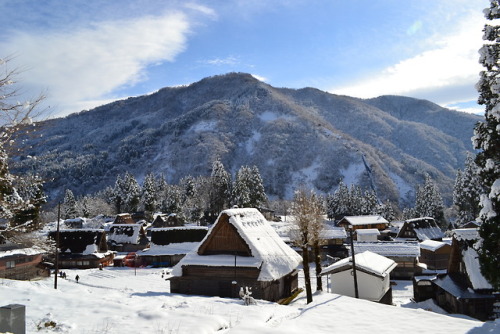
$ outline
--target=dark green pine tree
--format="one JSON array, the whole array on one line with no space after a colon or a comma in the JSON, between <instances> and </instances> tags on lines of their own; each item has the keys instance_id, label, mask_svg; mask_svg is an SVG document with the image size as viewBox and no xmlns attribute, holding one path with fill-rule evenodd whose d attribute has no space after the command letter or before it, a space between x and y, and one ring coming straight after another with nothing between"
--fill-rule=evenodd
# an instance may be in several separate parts
<instances>
[{"instance_id":1,"label":"dark green pine tree","mask_svg":"<svg viewBox=\"0 0 500 334\"><path fill-rule=\"evenodd\" d=\"M455 182L453 197L454 204L458 210L458 216L456 222L459 226L474 220L478 217L480 210L479 202L481 190L481 184L478 175L478 169L471 154L468 154L466 159L464 171L458 170Z\"/></svg>"},{"instance_id":2,"label":"dark green pine tree","mask_svg":"<svg viewBox=\"0 0 500 334\"><path fill-rule=\"evenodd\" d=\"M10 220L22 205L20 196L18 195L16 190L13 184L14 177L10 173L8 166L8 157L4 149L0 146L0 219Z\"/></svg>"},{"instance_id":3,"label":"dark green pine tree","mask_svg":"<svg viewBox=\"0 0 500 334\"><path fill-rule=\"evenodd\" d=\"M267 202L267 198L264 187L262 178L259 171L258 167L254 165L250 170L250 199L250 207L259 207L263 205Z\"/></svg>"},{"instance_id":4,"label":"dark green pine tree","mask_svg":"<svg viewBox=\"0 0 500 334\"><path fill-rule=\"evenodd\" d=\"M432 179L429 174L425 174L425 181L423 186L419 186L416 193L416 198L415 211L416 217L430 217L434 218L441 227L446 228L446 224L444 216L444 206L443 202L442 197L435 183Z\"/></svg>"},{"instance_id":5,"label":"dark green pine tree","mask_svg":"<svg viewBox=\"0 0 500 334\"><path fill-rule=\"evenodd\" d=\"M250 186L251 170L248 166L241 166L239 170L237 171L235 180L232 189L233 204L237 205L239 207L251 207L251 193L250 195L251 190Z\"/></svg>"},{"instance_id":6,"label":"dark green pine tree","mask_svg":"<svg viewBox=\"0 0 500 334\"><path fill-rule=\"evenodd\" d=\"M226 170L222 162L218 159L213 162L212 166L212 170L210 178L209 203L209 211L211 211L213 215L217 216L219 213L229 205L231 194L231 176Z\"/></svg>"},{"instance_id":7,"label":"dark green pine tree","mask_svg":"<svg viewBox=\"0 0 500 334\"><path fill-rule=\"evenodd\" d=\"M500 272L499 268L500 258L500 91L498 83L500 79L500 25L485 25L483 40L489 41L480 50L480 63L484 66L485 70L481 72L479 81L476 86L479 92L478 103L485 106L485 122L479 122L475 127L473 140L474 148L480 150L475 160L479 168L479 175L483 188L480 201L482 208L478 219L482 222L479 232L482 241L478 250L482 273L496 289L500 289ZM500 18L500 6L498 0L490 0L490 7L484 11L487 19L493 22Z\"/></svg>"},{"instance_id":8,"label":"dark green pine tree","mask_svg":"<svg viewBox=\"0 0 500 334\"><path fill-rule=\"evenodd\" d=\"M69 219L76 218L78 214L77 211L76 204L76 200L73 193L70 189L65 190L65 194L63 202L63 218L65 219Z\"/></svg>"}]
</instances>

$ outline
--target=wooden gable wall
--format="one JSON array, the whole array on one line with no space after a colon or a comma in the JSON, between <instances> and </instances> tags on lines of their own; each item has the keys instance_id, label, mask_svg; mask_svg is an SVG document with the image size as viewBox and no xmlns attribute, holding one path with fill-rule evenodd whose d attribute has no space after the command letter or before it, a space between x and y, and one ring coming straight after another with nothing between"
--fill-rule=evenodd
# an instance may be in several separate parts
<instances>
[{"instance_id":1,"label":"wooden gable wall","mask_svg":"<svg viewBox=\"0 0 500 334\"><path fill-rule=\"evenodd\" d=\"M198 253L199 255L222 254L236 254L242 256L252 256L251 251L248 245L241 237L234 226L229 223L229 216L225 214L222 214L217 223L212 229L209 235L203 244L199 246Z\"/></svg>"}]
</instances>

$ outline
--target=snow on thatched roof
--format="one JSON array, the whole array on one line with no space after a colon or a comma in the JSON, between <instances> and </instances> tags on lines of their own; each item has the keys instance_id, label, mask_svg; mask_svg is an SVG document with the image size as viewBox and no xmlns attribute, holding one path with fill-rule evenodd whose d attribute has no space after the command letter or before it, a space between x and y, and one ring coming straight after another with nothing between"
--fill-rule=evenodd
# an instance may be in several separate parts
<instances>
[{"instance_id":1,"label":"snow on thatched roof","mask_svg":"<svg viewBox=\"0 0 500 334\"><path fill-rule=\"evenodd\" d=\"M454 238L460 241L463 240L469 240L473 241L479 239L479 233L477 229L478 228L467 228L465 229L456 229L452 231L453 238Z\"/></svg>"},{"instance_id":2,"label":"snow on thatched roof","mask_svg":"<svg viewBox=\"0 0 500 334\"><path fill-rule=\"evenodd\" d=\"M234 267L236 262L236 266L260 268L259 281L270 281L278 279L292 272L301 262L302 258L283 241L265 218L257 209L251 208L237 208L223 211L219 216L216 222L198 248L184 257L174 268L172 272L173 276L182 276L182 266L191 265L218 266L225 266ZM251 256L237 256L233 254L207 255L199 255L198 250L216 228L217 224L222 223L221 217L228 216L228 223L235 227L237 233L248 246L251 252Z\"/></svg>"},{"instance_id":3,"label":"snow on thatched roof","mask_svg":"<svg viewBox=\"0 0 500 334\"><path fill-rule=\"evenodd\" d=\"M423 217L419 218L410 219L405 221L405 225L408 225L412 227L415 233L418 240L422 241L432 239L441 239L445 236L443 231L439 227L433 218L429 217Z\"/></svg>"},{"instance_id":4,"label":"snow on thatched roof","mask_svg":"<svg viewBox=\"0 0 500 334\"><path fill-rule=\"evenodd\" d=\"M354 245L355 254L360 253L366 251L370 251L377 254L384 256L397 257L416 257L420 256L420 248L418 242L394 242L390 241L386 242L380 241L378 242L355 242Z\"/></svg>"},{"instance_id":5,"label":"snow on thatched roof","mask_svg":"<svg viewBox=\"0 0 500 334\"><path fill-rule=\"evenodd\" d=\"M183 242L181 243L173 243L166 245L151 245L150 248L144 250L136 253L139 256L147 256L152 255L150 256L167 255L181 255L186 254L196 249L200 242Z\"/></svg>"},{"instance_id":6,"label":"snow on thatched roof","mask_svg":"<svg viewBox=\"0 0 500 334\"><path fill-rule=\"evenodd\" d=\"M109 226L110 228L108 236L108 240L120 244L128 243L133 244L137 244L139 240L142 226L141 224L113 224Z\"/></svg>"},{"instance_id":7,"label":"snow on thatched roof","mask_svg":"<svg viewBox=\"0 0 500 334\"><path fill-rule=\"evenodd\" d=\"M364 215L362 216L346 216L342 218L342 222L344 220L348 222L351 225L355 226L359 225L378 224L389 224L389 223L386 219L381 216L377 215Z\"/></svg>"},{"instance_id":8,"label":"snow on thatched roof","mask_svg":"<svg viewBox=\"0 0 500 334\"><path fill-rule=\"evenodd\" d=\"M397 264L392 260L388 258L372 252L368 251L364 251L364 252L356 254L355 255L356 268L365 272L367 272L380 277L385 277L395 268ZM351 257L345 258L327 267L322 269L322 275L346 270L352 268L352 255Z\"/></svg>"}]
</instances>

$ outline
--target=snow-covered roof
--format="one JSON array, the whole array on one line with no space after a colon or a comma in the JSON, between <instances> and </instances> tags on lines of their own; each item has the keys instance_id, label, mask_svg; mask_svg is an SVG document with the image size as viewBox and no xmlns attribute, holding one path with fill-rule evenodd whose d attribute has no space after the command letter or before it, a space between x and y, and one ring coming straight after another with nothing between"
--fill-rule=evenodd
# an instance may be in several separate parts
<instances>
[{"instance_id":1,"label":"snow-covered roof","mask_svg":"<svg viewBox=\"0 0 500 334\"><path fill-rule=\"evenodd\" d=\"M257 280L264 281L270 281L278 279L292 272L301 263L302 258L282 240L266 219L257 209L251 208L236 208L222 211L213 227L197 249L189 253L173 268L172 273L175 276L182 276L182 266L189 265L224 266L235 267L235 259L237 266L260 268L260 274ZM198 250L209 237L215 229L216 225L222 222L221 217L226 214L229 218L229 223L235 227L237 232L250 248L251 256L236 256L231 254L211 255L198 255Z\"/></svg>"},{"instance_id":2,"label":"snow-covered roof","mask_svg":"<svg viewBox=\"0 0 500 334\"><path fill-rule=\"evenodd\" d=\"M415 242L386 242L381 241L377 242L355 242L354 245L355 254L357 253L361 253L365 251L370 251L378 254L383 256L398 257L416 257L420 256L420 248L418 242L414 241Z\"/></svg>"},{"instance_id":3,"label":"snow-covered roof","mask_svg":"<svg viewBox=\"0 0 500 334\"><path fill-rule=\"evenodd\" d=\"M345 220L351 225L357 225L376 224L389 224L389 223L386 219L381 216L377 215L365 215L361 216L346 216L341 220Z\"/></svg>"},{"instance_id":4,"label":"snow-covered roof","mask_svg":"<svg viewBox=\"0 0 500 334\"><path fill-rule=\"evenodd\" d=\"M9 247L8 249L4 250L0 250L0 258L16 255L28 255L26 256L36 255L44 253L44 251L38 247L24 248Z\"/></svg>"},{"instance_id":5,"label":"snow-covered roof","mask_svg":"<svg viewBox=\"0 0 500 334\"><path fill-rule=\"evenodd\" d=\"M436 241L432 240L426 240L420 243L420 247L421 249L425 249L433 252L449 244L445 242Z\"/></svg>"},{"instance_id":6,"label":"snow-covered roof","mask_svg":"<svg viewBox=\"0 0 500 334\"><path fill-rule=\"evenodd\" d=\"M443 289L451 294L456 297L469 299L480 298L494 298L494 296L490 294L482 294L474 292L472 289L468 289L459 285L448 275L444 275L443 277L439 277L433 281L434 283Z\"/></svg>"},{"instance_id":7,"label":"snow-covered roof","mask_svg":"<svg viewBox=\"0 0 500 334\"><path fill-rule=\"evenodd\" d=\"M347 235L346 231L343 227L333 226L329 224L324 224L324 229L320 232L320 237L326 240L337 239L346 239Z\"/></svg>"},{"instance_id":8,"label":"snow-covered roof","mask_svg":"<svg viewBox=\"0 0 500 334\"><path fill-rule=\"evenodd\" d=\"M454 238L460 241L463 240L469 240L473 241L478 239L479 237L479 233L477 229L475 228L469 228L465 229L456 229L452 231L452 234Z\"/></svg>"},{"instance_id":9,"label":"snow-covered roof","mask_svg":"<svg viewBox=\"0 0 500 334\"><path fill-rule=\"evenodd\" d=\"M405 221L405 224L412 227L416 235L417 239L421 241L433 239L441 239L445 236L444 233L432 217L421 217L419 218L409 219Z\"/></svg>"},{"instance_id":10,"label":"snow-covered roof","mask_svg":"<svg viewBox=\"0 0 500 334\"><path fill-rule=\"evenodd\" d=\"M356 232L356 234L361 235L380 235L380 231L377 229L357 229Z\"/></svg>"},{"instance_id":11,"label":"snow-covered roof","mask_svg":"<svg viewBox=\"0 0 500 334\"><path fill-rule=\"evenodd\" d=\"M356 268L373 274L380 277L385 277L395 268L397 264L392 260L388 258L372 252L368 251L364 251L364 252L356 254L355 255ZM352 255L351 257L345 258L327 267L322 269L322 275L327 274L332 272L343 271L344 267L345 269L352 268Z\"/></svg>"},{"instance_id":12,"label":"snow-covered roof","mask_svg":"<svg viewBox=\"0 0 500 334\"><path fill-rule=\"evenodd\" d=\"M109 226L110 228L108 236L108 240L113 241L117 243L127 243L136 244L139 239L139 234L141 230L142 226L141 224L113 224Z\"/></svg>"},{"instance_id":13,"label":"snow-covered roof","mask_svg":"<svg viewBox=\"0 0 500 334\"><path fill-rule=\"evenodd\" d=\"M467 249L462 251L462 255L466 270L468 276L472 285L473 289L477 290L480 289L492 289L491 285L485 278L481 273L478 257L477 251L472 247L468 247Z\"/></svg>"},{"instance_id":14,"label":"snow-covered roof","mask_svg":"<svg viewBox=\"0 0 500 334\"><path fill-rule=\"evenodd\" d=\"M156 245L152 243L149 248L137 253L138 256L157 255L181 255L186 254L194 250L201 243L197 242L183 242L181 243L174 243L166 245Z\"/></svg>"}]
</instances>

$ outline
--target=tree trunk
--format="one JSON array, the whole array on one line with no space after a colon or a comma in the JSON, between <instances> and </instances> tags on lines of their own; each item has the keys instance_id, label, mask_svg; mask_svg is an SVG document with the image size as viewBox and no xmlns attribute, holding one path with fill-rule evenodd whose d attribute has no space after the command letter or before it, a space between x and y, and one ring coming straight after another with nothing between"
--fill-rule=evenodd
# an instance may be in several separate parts
<instances>
[{"instance_id":1,"label":"tree trunk","mask_svg":"<svg viewBox=\"0 0 500 334\"><path fill-rule=\"evenodd\" d=\"M313 301L312 294L311 281L310 277L309 262L308 245L302 247L302 252L303 252L302 256L303 260L303 268L305 280L306 295L307 299L307 304L311 303Z\"/></svg>"},{"instance_id":2,"label":"tree trunk","mask_svg":"<svg viewBox=\"0 0 500 334\"><path fill-rule=\"evenodd\" d=\"M315 266L316 276L317 287L317 291L321 291L323 290L322 285L322 279L320 275L322 270L321 265L321 259L319 242L315 242L314 247Z\"/></svg>"}]
</instances>

